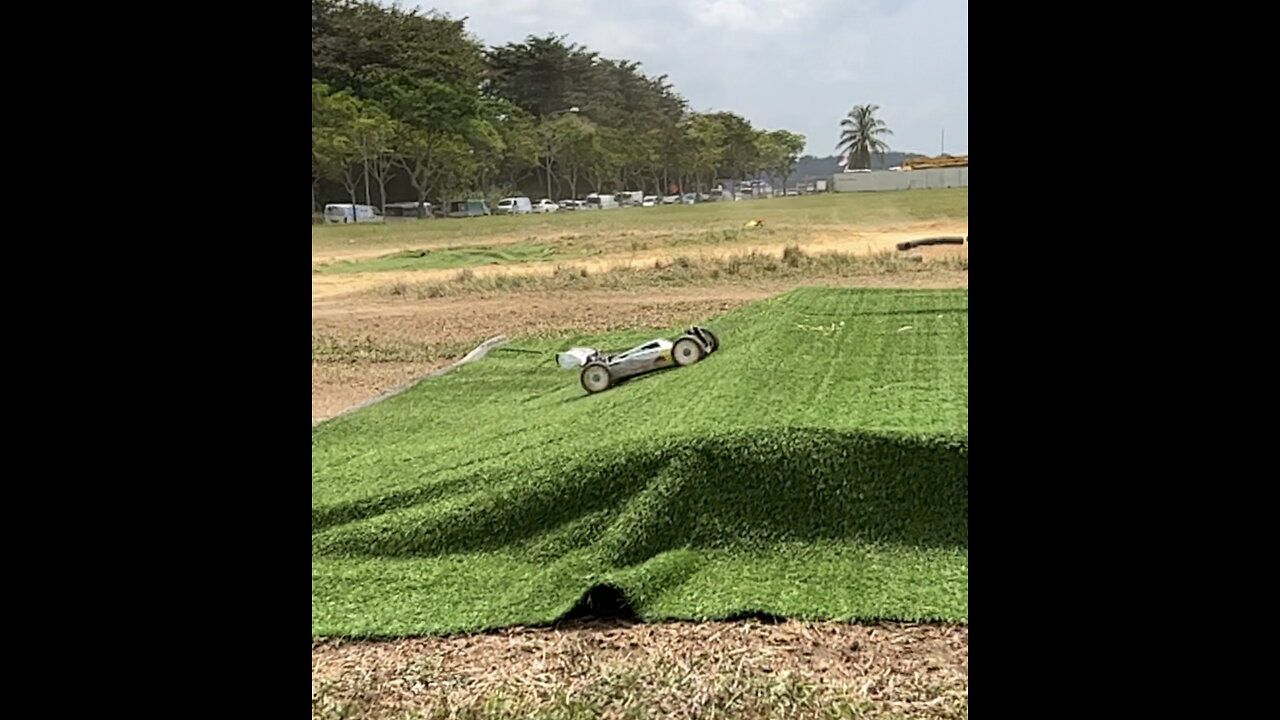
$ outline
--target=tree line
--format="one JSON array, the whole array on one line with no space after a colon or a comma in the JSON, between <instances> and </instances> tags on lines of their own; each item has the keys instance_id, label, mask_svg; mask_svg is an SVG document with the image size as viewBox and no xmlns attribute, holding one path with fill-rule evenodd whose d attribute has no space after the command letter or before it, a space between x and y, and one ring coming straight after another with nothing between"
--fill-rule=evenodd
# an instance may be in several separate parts
<instances>
[{"instance_id":1,"label":"tree line","mask_svg":"<svg viewBox=\"0 0 1280 720\"><path fill-rule=\"evenodd\" d=\"M467 31L463 19L355 0L313 0L313 209L336 192L351 202L386 206L389 186L404 187L418 203L503 194L579 198L579 193L641 190L651 194L710 190L720 178L741 179L764 173L786 185L806 138L786 130L756 129L742 116L727 111L694 112L663 76L649 77L632 61L610 59L555 34L489 48Z\"/></svg>"}]
</instances>

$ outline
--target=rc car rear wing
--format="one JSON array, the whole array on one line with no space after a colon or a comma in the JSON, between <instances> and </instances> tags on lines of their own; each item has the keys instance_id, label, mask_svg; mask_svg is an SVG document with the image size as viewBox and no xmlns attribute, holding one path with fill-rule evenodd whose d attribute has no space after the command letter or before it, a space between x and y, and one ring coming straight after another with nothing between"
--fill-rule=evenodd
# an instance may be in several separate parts
<instances>
[{"instance_id":1,"label":"rc car rear wing","mask_svg":"<svg viewBox=\"0 0 1280 720\"><path fill-rule=\"evenodd\" d=\"M557 362L561 368L569 370L575 369L584 365L593 357L599 353L595 348L583 347L575 347L561 352L557 354Z\"/></svg>"}]
</instances>

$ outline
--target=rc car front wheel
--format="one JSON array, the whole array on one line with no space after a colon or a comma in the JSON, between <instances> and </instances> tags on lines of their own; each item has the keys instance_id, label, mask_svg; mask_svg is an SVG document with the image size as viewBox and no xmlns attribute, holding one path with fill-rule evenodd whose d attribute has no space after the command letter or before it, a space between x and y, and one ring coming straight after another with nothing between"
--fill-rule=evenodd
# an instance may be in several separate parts
<instances>
[{"instance_id":1,"label":"rc car front wheel","mask_svg":"<svg viewBox=\"0 0 1280 720\"><path fill-rule=\"evenodd\" d=\"M581 374L581 383L585 390L590 393L594 393L602 391L606 389L610 386L612 378L608 369L604 364L596 362L591 363L584 367Z\"/></svg>"},{"instance_id":2,"label":"rc car front wheel","mask_svg":"<svg viewBox=\"0 0 1280 720\"><path fill-rule=\"evenodd\" d=\"M701 360L704 354L704 349L697 339L687 336L680 339L673 345L672 354L675 363L680 366L685 366L693 364Z\"/></svg>"}]
</instances>

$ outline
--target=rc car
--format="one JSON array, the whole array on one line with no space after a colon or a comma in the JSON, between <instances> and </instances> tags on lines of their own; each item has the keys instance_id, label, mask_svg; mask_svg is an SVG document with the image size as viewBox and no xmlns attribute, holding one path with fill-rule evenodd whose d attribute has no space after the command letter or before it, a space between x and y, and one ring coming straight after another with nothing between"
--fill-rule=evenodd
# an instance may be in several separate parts
<instances>
[{"instance_id":1,"label":"rc car","mask_svg":"<svg viewBox=\"0 0 1280 720\"><path fill-rule=\"evenodd\" d=\"M718 339L709 329L694 325L674 341L661 338L650 341L623 352L607 353L588 347L575 347L557 354L557 361L562 368L569 369L581 367L580 380L583 387L589 393L600 392L623 380L664 368L690 365L700 361L718 349Z\"/></svg>"}]
</instances>

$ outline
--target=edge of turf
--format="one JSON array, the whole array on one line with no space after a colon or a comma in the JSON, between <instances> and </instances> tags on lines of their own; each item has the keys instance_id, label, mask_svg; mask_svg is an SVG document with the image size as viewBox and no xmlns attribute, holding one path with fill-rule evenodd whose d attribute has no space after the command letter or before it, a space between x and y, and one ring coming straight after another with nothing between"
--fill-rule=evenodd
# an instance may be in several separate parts
<instances>
[{"instance_id":1,"label":"edge of turf","mask_svg":"<svg viewBox=\"0 0 1280 720\"><path fill-rule=\"evenodd\" d=\"M462 365L476 361L484 357L489 351L507 343L509 339L505 336L495 336L483 342L460 359L445 367L432 372L424 376L346 409L335 415L313 422L313 428L336 419L346 416L382 401L410 390L425 380L440 376Z\"/></svg>"},{"instance_id":2,"label":"edge of turf","mask_svg":"<svg viewBox=\"0 0 1280 720\"><path fill-rule=\"evenodd\" d=\"M637 612L625 588L605 581L591 586L566 610L550 621L515 624L500 623L471 629L441 632L377 633L312 633L312 644L328 642L381 642L428 638L444 639L495 634L523 629L549 630L593 623L614 624L619 627L702 622L732 623L751 621L767 625L776 625L794 622L816 622L854 626L874 626L889 623L922 627L968 627L969 617L954 619L917 619L907 620L894 616L870 616L848 619L812 616L805 614L779 614L761 609L749 609L711 617L663 616L648 618Z\"/></svg>"}]
</instances>

